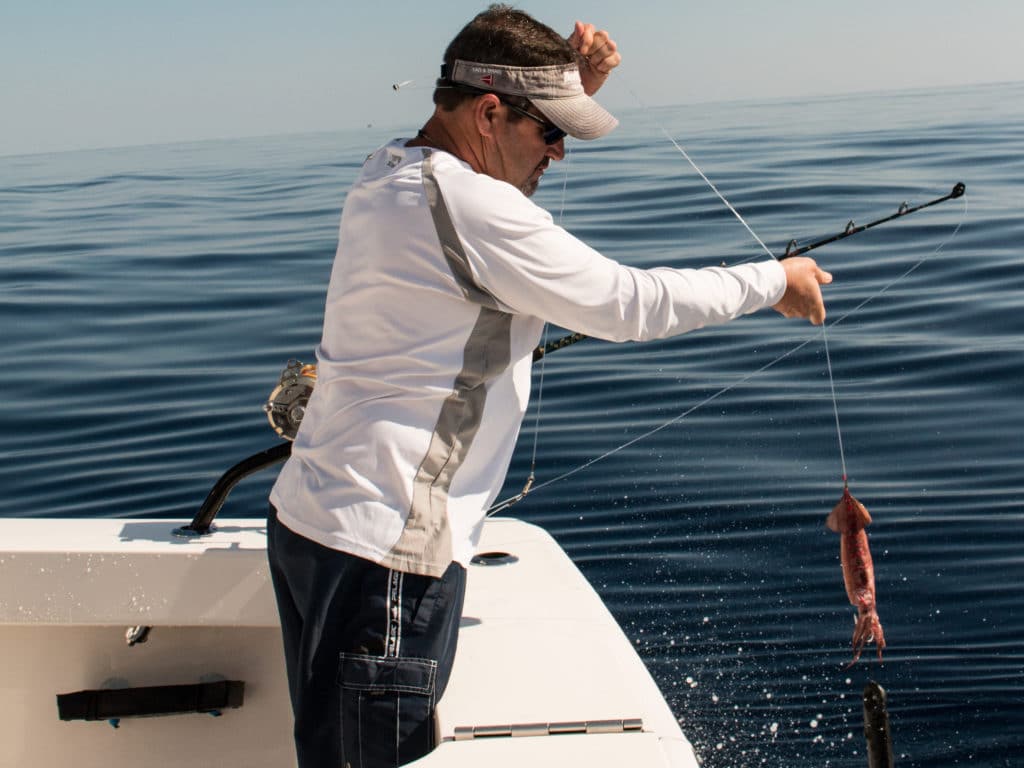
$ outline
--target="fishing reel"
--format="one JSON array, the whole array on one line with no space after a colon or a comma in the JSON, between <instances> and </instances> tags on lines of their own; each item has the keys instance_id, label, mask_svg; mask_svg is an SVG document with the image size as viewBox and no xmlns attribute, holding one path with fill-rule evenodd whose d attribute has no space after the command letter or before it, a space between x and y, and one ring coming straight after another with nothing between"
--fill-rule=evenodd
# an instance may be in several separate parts
<instances>
[{"instance_id":1,"label":"fishing reel","mask_svg":"<svg viewBox=\"0 0 1024 768\"><path fill-rule=\"evenodd\" d=\"M306 411L307 404L317 379L317 370L314 364L304 364L300 361L292 359L288 363L287 367L282 371L278 385L273 389L263 407L271 427L275 432L286 440L293 441Z\"/></svg>"}]
</instances>

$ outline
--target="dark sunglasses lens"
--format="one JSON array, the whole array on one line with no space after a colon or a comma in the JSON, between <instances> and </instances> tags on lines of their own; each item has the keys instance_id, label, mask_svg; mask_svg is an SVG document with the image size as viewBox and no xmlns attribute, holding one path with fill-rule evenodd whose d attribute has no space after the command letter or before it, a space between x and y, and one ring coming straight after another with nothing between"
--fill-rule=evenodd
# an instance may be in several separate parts
<instances>
[{"instance_id":1,"label":"dark sunglasses lens","mask_svg":"<svg viewBox=\"0 0 1024 768\"><path fill-rule=\"evenodd\" d=\"M542 137L546 145L551 145L556 143L567 136L566 132L545 120L544 118L531 113L525 109L502 99L502 102L514 112L530 119L542 126Z\"/></svg>"},{"instance_id":2,"label":"dark sunglasses lens","mask_svg":"<svg viewBox=\"0 0 1024 768\"><path fill-rule=\"evenodd\" d=\"M544 142L548 145L554 144L566 137L566 132L556 126L552 126L544 130L543 137Z\"/></svg>"}]
</instances>

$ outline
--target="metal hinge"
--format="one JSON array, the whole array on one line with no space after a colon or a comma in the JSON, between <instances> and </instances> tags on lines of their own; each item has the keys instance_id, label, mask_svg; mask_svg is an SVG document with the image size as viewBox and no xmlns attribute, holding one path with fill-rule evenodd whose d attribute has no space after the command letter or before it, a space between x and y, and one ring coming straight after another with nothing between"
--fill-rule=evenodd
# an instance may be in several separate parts
<instances>
[{"instance_id":1,"label":"metal hinge","mask_svg":"<svg viewBox=\"0 0 1024 768\"><path fill-rule=\"evenodd\" d=\"M634 732L643 731L643 724L640 718L629 719L620 719L585 721L573 721L550 723L534 723L480 726L462 726L454 728L454 740L470 740L476 738L534 736L541 736L571 734L600 734Z\"/></svg>"}]
</instances>

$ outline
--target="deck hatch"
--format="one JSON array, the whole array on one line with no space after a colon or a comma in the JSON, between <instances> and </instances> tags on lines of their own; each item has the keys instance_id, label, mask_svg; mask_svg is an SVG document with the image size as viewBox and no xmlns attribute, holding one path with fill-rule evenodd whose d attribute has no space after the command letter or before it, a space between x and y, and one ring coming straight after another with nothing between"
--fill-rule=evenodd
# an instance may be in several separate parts
<instances>
[{"instance_id":1,"label":"deck hatch","mask_svg":"<svg viewBox=\"0 0 1024 768\"><path fill-rule=\"evenodd\" d=\"M454 729L454 740L460 741L478 738L538 736L573 734L601 734L635 732L643 732L643 721L639 718L583 721L569 721L549 723L530 723L477 726L459 726Z\"/></svg>"}]
</instances>

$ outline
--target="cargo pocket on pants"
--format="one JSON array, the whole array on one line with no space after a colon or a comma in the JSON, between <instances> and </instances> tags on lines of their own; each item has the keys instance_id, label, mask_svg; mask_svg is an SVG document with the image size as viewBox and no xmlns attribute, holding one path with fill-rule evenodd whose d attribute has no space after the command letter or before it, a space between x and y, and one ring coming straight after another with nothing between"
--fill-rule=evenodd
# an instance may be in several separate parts
<instances>
[{"instance_id":1,"label":"cargo pocket on pants","mask_svg":"<svg viewBox=\"0 0 1024 768\"><path fill-rule=\"evenodd\" d=\"M340 700L342 764L348 768L393 768L423 756L434 747L433 713L437 662L430 659L376 656L341 652L338 677Z\"/></svg>"}]
</instances>

